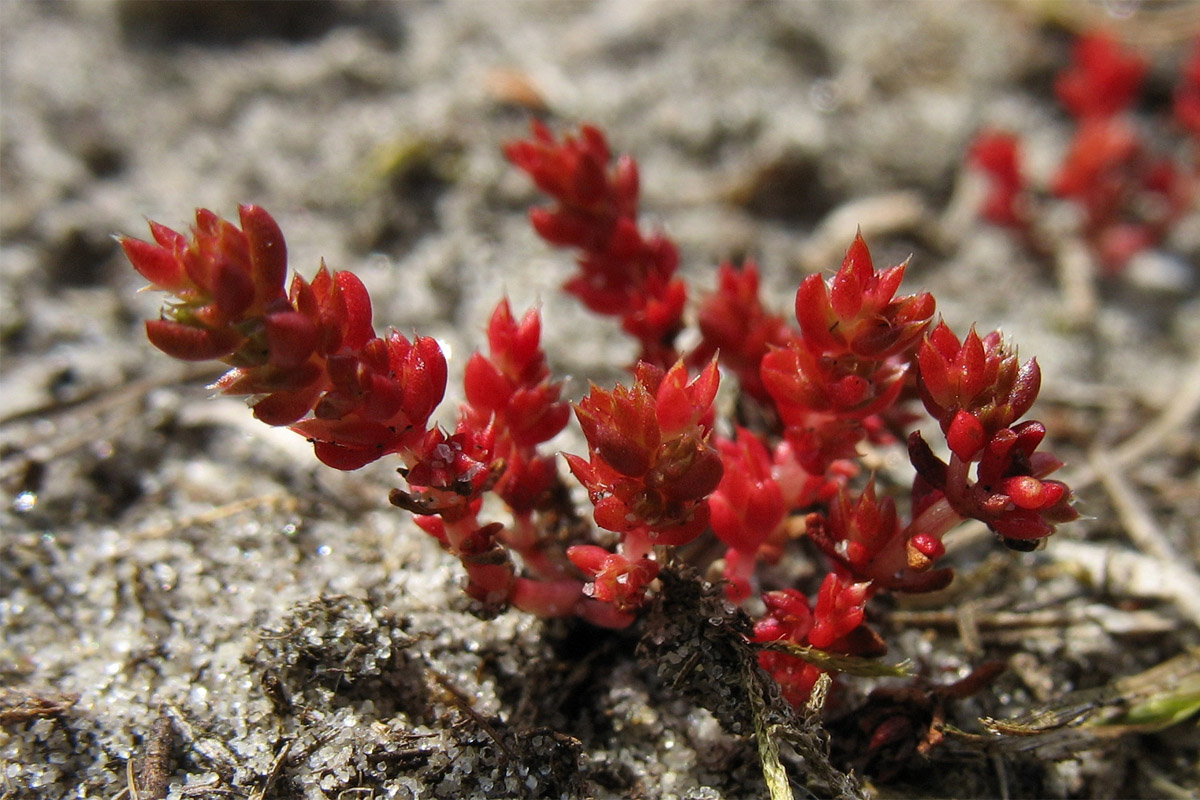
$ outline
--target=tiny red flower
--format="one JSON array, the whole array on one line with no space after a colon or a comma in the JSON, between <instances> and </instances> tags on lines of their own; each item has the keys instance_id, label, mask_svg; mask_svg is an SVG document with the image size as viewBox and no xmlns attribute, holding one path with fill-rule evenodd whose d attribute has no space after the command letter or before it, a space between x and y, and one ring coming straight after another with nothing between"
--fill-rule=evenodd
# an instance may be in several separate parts
<instances>
[{"instance_id":1,"label":"tiny red flower","mask_svg":"<svg viewBox=\"0 0 1200 800\"><path fill-rule=\"evenodd\" d=\"M1045 427L1038 421L1026 421L992 434L980 454L976 482L969 481L963 469L953 469L936 457L918 431L909 438L910 457L921 479L914 486L914 513L927 514L941 502L963 517L979 519L1003 538L1010 547L1027 550L1026 544L1051 535L1057 525L1079 518L1070 489L1060 481L1044 480L1061 466L1061 461L1049 454L1036 451L1045 435ZM932 547L932 542L925 541L924 547Z\"/></svg>"},{"instance_id":2,"label":"tiny red flower","mask_svg":"<svg viewBox=\"0 0 1200 800\"><path fill-rule=\"evenodd\" d=\"M608 169L611 152L604 134L594 126L582 125L577 136L565 136L561 142L556 141L549 128L535 119L531 124L533 139L509 143L503 151L512 163L529 174L539 189L560 201L566 208L597 212L611 212L615 215L633 217L637 212L638 180L636 164L628 157L621 158L610 180Z\"/></svg>"},{"instance_id":3,"label":"tiny red flower","mask_svg":"<svg viewBox=\"0 0 1200 800\"><path fill-rule=\"evenodd\" d=\"M403 452L419 443L424 436L429 417L442 399L446 385L447 367L444 356L436 341L427 337L417 337L411 342L399 332L392 332L387 339L371 338L358 350L331 356L327 361L327 371L332 385L314 405L314 417L293 424L292 429L314 442L320 460L341 469L354 469L349 464L360 466L390 453Z\"/></svg>"},{"instance_id":4,"label":"tiny red flower","mask_svg":"<svg viewBox=\"0 0 1200 800\"><path fill-rule=\"evenodd\" d=\"M125 238L122 243L134 266L156 285L177 295L179 302L167 308L168 318L147 323L148 338L160 348L180 358L221 358L234 367L215 384L222 393L252 396L255 416L271 425L290 425L313 441L318 455L327 465L352 470L389 452L398 452L422 437L429 416L443 396L446 377L446 361L435 341L418 337L413 343L397 333L385 340L374 336L370 298L360 280L350 272L331 273L323 264L311 284L297 275L285 296L286 246L276 223L261 207L243 206L240 210L241 229L205 210L198 211L194 236L189 239L159 224L150 225L156 245Z\"/></svg>"},{"instance_id":5,"label":"tiny red flower","mask_svg":"<svg viewBox=\"0 0 1200 800\"><path fill-rule=\"evenodd\" d=\"M897 591L924 592L944 587L952 577L949 570L930 570L944 550L939 539L925 535L908 539L899 521L894 502L890 497L878 498L873 478L856 500L844 487L834 499L827 515L817 512L807 515L806 531L809 538L847 574L859 581L868 582Z\"/></svg>"},{"instance_id":6,"label":"tiny red flower","mask_svg":"<svg viewBox=\"0 0 1200 800\"><path fill-rule=\"evenodd\" d=\"M488 415L495 415L517 448L530 448L557 435L569 421L570 409L567 403L560 401L561 384L550 380L550 372L540 345L540 315L532 309L518 322L513 316L506 300L502 300L496 307L488 328L490 351L488 356L474 353L465 367L464 388L469 407L466 412L478 417L477 424L485 424Z\"/></svg>"},{"instance_id":7,"label":"tiny red flower","mask_svg":"<svg viewBox=\"0 0 1200 800\"><path fill-rule=\"evenodd\" d=\"M495 491L512 511L518 515L527 514L552 502L555 490L560 486L555 456L551 455L525 455L519 450L512 448L504 459L504 472L497 481Z\"/></svg>"},{"instance_id":8,"label":"tiny red flower","mask_svg":"<svg viewBox=\"0 0 1200 800\"><path fill-rule=\"evenodd\" d=\"M846 489L839 493L830 508L829 529L834 538L833 549L840 560L846 562L857 575L866 576L880 568L875 562L899 538L900 526L893 500L889 497L878 499L873 478L855 502L851 500ZM900 565L898 563L882 565L887 572L894 572Z\"/></svg>"},{"instance_id":9,"label":"tiny red flower","mask_svg":"<svg viewBox=\"0 0 1200 800\"><path fill-rule=\"evenodd\" d=\"M807 638L812 646L823 649L835 648L838 642L846 638L863 623L866 603L873 591L870 582L852 582L842 578L834 572L826 576L818 593L817 603L813 613L813 624Z\"/></svg>"},{"instance_id":10,"label":"tiny red flower","mask_svg":"<svg viewBox=\"0 0 1200 800\"><path fill-rule=\"evenodd\" d=\"M196 225L191 239L158 223L149 223L155 244L126 237L118 239L132 265L157 289L174 294L178 301L165 309L165 319L147 322L147 333L152 343L174 357L190 361L231 357L249 341L242 323L262 317L269 307L284 301L284 282L286 275L286 250L281 232L272 217L258 206L243 206L239 209L242 229L204 209L196 210Z\"/></svg>"},{"instance_id":11,"label":"tiny red flower","mask_svg":"<svg viewBox=\"0 0 1200 800\"><path fill-rule=\"evenodd\" d=\"M410 487L409 491L392 490L391 503L419 514L440 516L448 523L457 521L473 514L478 507L483 493L494 486L497 477L494 458L495 432L491 426L481 429L460 426L452 436L436 426L425 433L421 441L410 449L411 466L400 470Z\"/></svg>"},{"instance_id":12,"label":"tiny red flower","mask_svg":"<svg viewBox=\"0 0 1200 800\"><path fill-rule=\"evenodd\" d=\"M806 277L796 294L795 312L802 334L790 337L785 346L773 348L760 360L760 377L786 428L785 433L803 467L814 475L824 473L836 459L854 457L856 445L867 433L866 419L891 410L906 385L911 351L928 325L935 305L928 293L896 298L906 264L876 272L866 242L858 235L835 276L828 283L819 274Z\"/></svg>"},{"instance_id":13,"label":"tiny red flower","mask_svg":"<svg viewBox=\"0 0 1200 800\"><path fill-rule=\"evenodd\" d=\"M1055 525L1078 518L1078 511L1071 505L1073 497L1068 487L1060 481L1042 480L1061 467L1063 463L1050 454L1036 452L1046 433L1044 425L1036 421L1027 421L1000 432L990 440L979 464L976 506L989 517L974 514L1007 539L1039 539L1054 533Z\"/></svg>"},{"instance_id":14,"label":"tiny red flower","mask_svg":"<svg viewBox=\"0 0 1200 800\"><path fill-rule=\"evenodd\" d=\"M763 442L749 431L738 427L736 441L718 439L717 446L722 460L723 472L720 484L709 499L710 525L719 539L730 547L726 555L725 578L728 582L726 592L729 598L739 602L750 596L750 578L756 565L759 548L776 532L784 518L785 509L783 490L772 474L772 458Z\"/></svg>"},{"instance_id":15,"label":"tiny red flower","mask_svg":"<svg viewBox=\"0 0 1200 800\"><path fill-rule=\"evenodd\" d=\"M770 454L761 440L745 429L739 427L736 441L719 439L717 443L724 467L723 475L720 483L710 499L711 523L715 534L732 548L753 553L774 531L783 519L785 510L782 490L771 473L772 461Z\"/></svg>"},{"instance_id":16,"label":"tiny red flower","mask_svg":"<svg viewBox=\"0 0 1200 800\"><path fill-rule=\"evenodd\" d=\"M754 625L754 642L768 642L786 639L798 644L806 642L813 623L813 615L807 598L796 589L784 589L765 593L762 598L768 613Z\"/></svg>"},{"instance_id":17,"label":"tiny red flower","mask_svg":"<svg viewBox=\"0 0 1200 800\"><path fill-rule=\"evenodd\" d=\"M880 362L845 354L839 357L816 354L803 343L795 341L785 348L773 349L762 360L760 370L763 383L773 399L785 423L791 425L810 426L813 413L853 420L879 413L892 405L900 395L908 368L906 363L893 359Z\"/></svg>"}]
</instances>

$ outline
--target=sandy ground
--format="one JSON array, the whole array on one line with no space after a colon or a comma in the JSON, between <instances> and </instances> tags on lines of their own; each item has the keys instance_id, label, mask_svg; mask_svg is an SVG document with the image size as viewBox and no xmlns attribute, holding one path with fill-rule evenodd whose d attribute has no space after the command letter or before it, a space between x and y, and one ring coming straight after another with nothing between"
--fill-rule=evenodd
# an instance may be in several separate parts
<instances>
[{"instance_id":1,"label":"sandy ground","mask_svg":"<svg viewBox=\"0 0 1200 800\"><path fill-rule=\"evenodd\" d=\"M633 351L608 322L588 317L557 290L572 264L534 238L523 215L536 196L499 154L502 143L525 133L530 106L542 106L555 124L595 121L642 164L646 215L680 242L686 276L706 288L720 259L755 256L778 308L787 308L801 274L834 267L860 225L881 264L914 255L909 284L933 290L955 329L1001 327L1043 365L1042 417L1076 484L1086 517L1035 554L1015 555L968 531L953 550L961 579L935 602L896 602L876 610L895 661L908 657L925 680L945 685L992 658L1012 666L991 689L949 710L954 725L983 736L978 717L1006 718L1049 704L1120 705L1121 683L1197 645L1200 539L1197 440L1200 222L1194 212L1160 251L1118 280L1067 288L1009 237L963 214L963 150L980 125L1000 122L1025 134L1034 170L1052 171L1071 130L1049 87L1067 58L1071 32L1100 20L1126 33L1153 62L1148 102L1161 110L1200 7L1184 2L1149 10L1047 3L319 2L307 3L3 2L0 6L0 441L0 627L0 798L135 797L539 797L752 798L766 796L753 737L733 735L635 652L640 629L617 635L508 613L487 621L472 616L459 591L460 569L385 500L398 479L387 465L347 475L320 468L299 438L255 424L238 401L207 398L214 372L178 367L144 343L141 323L159 304L120 256L111 233L144 234L146 218L185 227L197 205L231 216L241 201L265 205L285 229L293 267L311 276L320 260L358 272L376 299L376 321L440 338L459 371L503 293L520 309L541 303L550 361L579 397L587 379L612 380ZM930 757L854 751L854 715L834 720L834 764L859 776L840 784L792 750L783 755L797 792L1010 797L1196 796L1200 743L1194 721L1160 730L1084 730L1017 743L953 737ZM1175 663L1163 686L1195 678L1193 662ZM861 703L868 684L849 682L845 707Z\"/></svg>"}]
</instances>

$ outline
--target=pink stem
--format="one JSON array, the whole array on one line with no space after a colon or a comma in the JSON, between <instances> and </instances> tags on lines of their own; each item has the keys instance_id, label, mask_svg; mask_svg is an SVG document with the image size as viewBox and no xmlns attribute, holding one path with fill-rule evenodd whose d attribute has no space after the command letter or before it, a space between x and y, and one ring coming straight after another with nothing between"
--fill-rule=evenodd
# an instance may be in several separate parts
<instances>
[{"instance_id":1,"label":"pink stem","mask_svg":"<svg viewBox=\"0 0 1200 800\"><path fill-rule=\"evenodd\" d=\"M967 493L970 487L969 476L970 463L951 453L950 462L948 466L944 492L944 496L928 507L906 527L903 533L903 540L906 541L919 532L934 536L940 540L950 530L966 519L955 507L961 507L968 502Z\"/></svg>"},{"instance_id":2,"label":"pink stem","mask_svg":"<svg viewBox=\"0 0 1200 800\"><path fill-rule=\"evenodd\" d=\"M577 605L574 610L577 615L586 621L598 626L613 629L622 629L629 626L636 618L634 614L620 611L611 604L598 601L585 597Z\"/></svg>"},{"instance_id":3,"label":"pink stem","mask_svg":"<svg viewBox=\"0 0 1200 800\"><path fill-rule=\"evenodd\" d=\"M525 578L517 578L513 585L510 601L513 606L521 610L543 617L558 617L569 616L575 613L583 598L583 582L572 580L542 581Z\"/></svg>"}]
</instances>

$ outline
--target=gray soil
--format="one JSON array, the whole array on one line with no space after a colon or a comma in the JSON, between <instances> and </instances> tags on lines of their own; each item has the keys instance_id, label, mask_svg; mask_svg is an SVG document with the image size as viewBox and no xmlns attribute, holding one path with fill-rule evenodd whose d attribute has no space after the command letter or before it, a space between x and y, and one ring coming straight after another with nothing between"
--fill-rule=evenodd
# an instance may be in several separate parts
<instances>
[{"instance_id":1,"label":"gray soil","mask_svg":"<svg viewBox=\"0 0 1200 800\"><path fill-rule=\"evenodd\" d=\"M787 309L802 274L834 268L860 225L880 265L914 254L907 285L932 291L955 330L1001 328L1042 364L1045 385L1038 408L1087 516L1033 554L1007 553L982 531L964 530L950 553L960 577L938 597L882 600L871 612L895 663L908 658L919 678L882 684L918 689L864 700L875 683L846 678L827 710L832 756L809 721L781 721L782 762L798 795L1037 797L1197 796L1200 741L1194 720L1171 726L1115 724L1135 693L1126 680L1177 656L1149 693L1195 685L1200 601L1200 445L1195 411L1200 403L1200 216L1193 211L1164 245L1117 279L1098 280L1031 256L1011 236L975 221L963 153L974 132L989 122L1023 132L1033 173L1050 175L1072 131L1050 90L1074 32L1100 21L1126 34L1154 64L1138 122L1170 148L1160 118L1200 7L1180 2L1141 10L1035 3L333 2L1 2L0 7L0 482L0 798L516 798L521 797L754 798L767 796L754 737L722 707L745 677L693 666L737 657L736 618L688 627L705 598L616 634L510 612L481 620L460 591L461 568L385 499L401 480L387 463L345 475L320 466L298 436L256 424L239 400L209 398L214 370L176 365L145 343L141 320L156 315L159 302L122 258L111 234L145 235L147 218L185 229L198 205L235 217L238 202L265 205L287 234L291 266L310 277L321 262L358 273L373 293L376 324L439 337L459 372L499 298L542 309L548 357L577 399L589 380L614 381L634 351L610 321L588 316L558 289L573 263L535 238L524 214L538 196L501 155L502 143L525 134L531 107L560 127L591 120L641 162L645 220L678 240L694 294L709 287L721 259L756 257L775 308ZM991 686L942 710L958 730L924 756L912 751L939 691L992 659L1010 666ZM1018 739L988 732L980 722L1050 707L1071 727ZM894 716L916 721L906 749L868 751L870 726ZM905 458L885 449L873 461L900 485ZM1054 207L1051 230L1071 228L1070 209ZM579 452L579 435L568 431L554 446ZM812 569L800 564L794 577L811 590ZM451 424L457 382L440 419Z\"/></svg>"}]
</instances>

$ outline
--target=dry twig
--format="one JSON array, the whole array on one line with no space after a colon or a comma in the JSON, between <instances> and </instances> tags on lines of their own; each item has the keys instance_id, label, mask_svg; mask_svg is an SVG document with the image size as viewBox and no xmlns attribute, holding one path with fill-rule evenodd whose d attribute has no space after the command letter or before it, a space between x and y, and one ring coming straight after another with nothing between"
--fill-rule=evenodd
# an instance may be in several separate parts
<instances>
[{"instance_id":1,"label":"dry twig","mask_svg":"<svg viewBox=\"0 0 1200 800\"><path fill-rule=\"evenodd\" d=\"M1140 551L1161 561L1181 563L1181 556L1161 532L1160 528L1133 487L1128 476L1118 473L1106 456L1098 449L1090 453L1089 464L1100 483L1107 492L1127 534Z\"/></svg>"},{"instance_id":2,"label":"dry twig","mask_svg":"<svg viewBox=\"0 0 1200 800\"><path fill-rule=\"evenodd\" d=\"M1146 555L1105 545L1064 539L1055 543L1053 550L1056 561L1072 563L1084 571L1091 583L1123 596L1167 600L1173 603L1192 624L1200 626L1200 578L1190 566L1182 562L1166 561Z\"/></svg>"},{"instance_id":3,"label":"dry twig","mask_svg":"<svg viewBox=\"0 0 1200 800\"><path fill-rule=\"evenodd\" d=\"M170 717L163 712L155 722L147 739L145 755L142 761L139 778L136 785L140 790L141 795L148 800L162 800L166 797L170 775L170 755L172 747L173 731Z\"/></svg>"},{"instance_id":4,"label":"dry twig","mask_svg":"<svg viewBox=\"0 0 1200 800\"><path fill-rule=\"evenodd\" d=\"M252 794L250 800L263 800L278 780L287 761L292 747L292 740L287 740L280 748L268 772L259 788Z\"/></svg>"},{"instance_id":5,"label":"dry twig","mask_svg":"<svg viewBox=\"0 0 1200 800\"><path fill-rule=\"evenodd\" d=\"M25 722L44 717L55 717L70 709L79 699L79 694L51 692L40 693L0 687L0 725L5 725Z\"/></svg>"},{"instance_id":6,"label":"dry twig","mask_svg":"<svg viewBox=\"0 0 1200 800\"><path fill-rule=\"evenodd\" d=\"M474 709L468 697L451 682L449 678L431 669L430 673L435 681L450 698L454 706L465 714L483 731L489 736L510 762L517 762L516 754L510 749L502 737L484 716Z\"/></svg>"}]
</instances>

